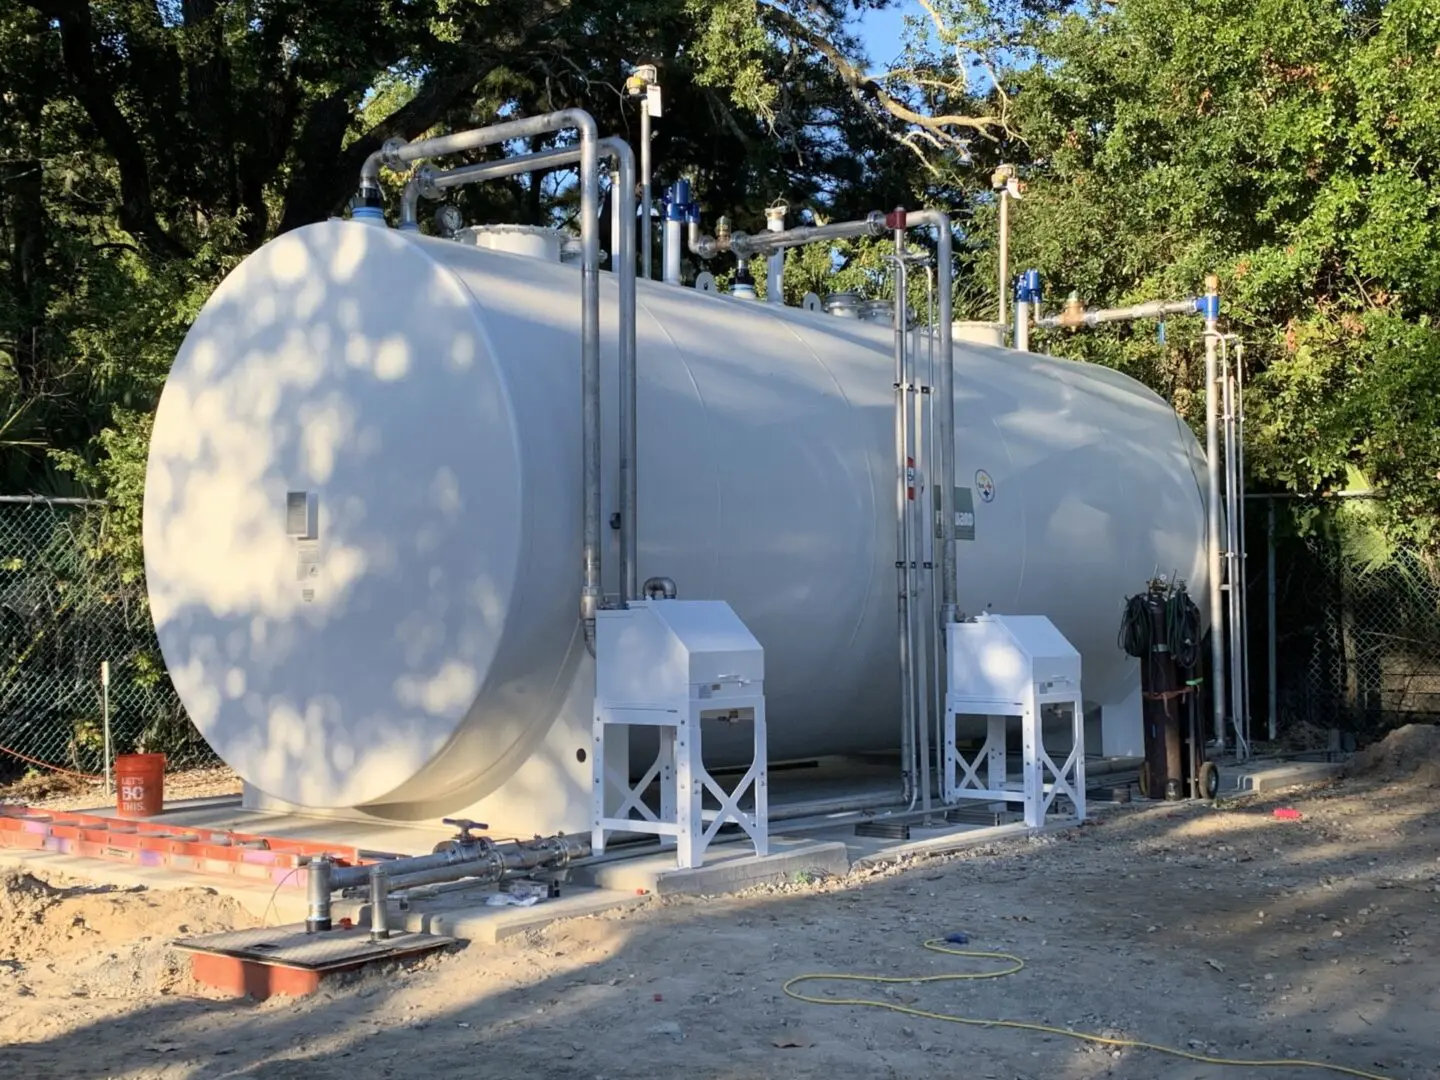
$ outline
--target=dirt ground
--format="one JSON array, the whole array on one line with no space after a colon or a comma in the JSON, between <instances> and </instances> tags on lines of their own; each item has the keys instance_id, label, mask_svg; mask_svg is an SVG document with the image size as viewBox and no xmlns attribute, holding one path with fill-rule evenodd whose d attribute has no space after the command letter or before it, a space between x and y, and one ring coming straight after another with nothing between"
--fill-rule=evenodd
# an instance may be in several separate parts
<instances>
[{"instance_id":1,"label":"dirt ground","mask_svg":"<svg viewBox=\"0 0 1440 1080\"><path fill-rule=\"evenodd\" d=\"M10 803L57 810L76 810L92 808L113 799L114 795L107 796L103 782L71 774L55 772L36 772L7 784L0 784L0 804ZM166 774L165 783L165 798L170 801L240 794L242 782L232 770L224 766L213 766Z\"/></svg>"},{"instance_id":2,"label":"dirt ground","mask_svg":"<svg viewBox=\"0 0 1440 1080\"><path fill-rule=\"evenodd\" d=\"M831 971L915 976L981 969L987 964L922 951L923 939L964 932L973 948L1023 956L1024 971L995 980L923 985L808 984L805 993L866 999L981 1018L1008 1018L1146 1040L1214 1056L1319 1059L1390 1078L1440 1079L1440 957L1440 772L1411 758L1378 756L1364 777L1215 807L1181 804L1104 809L1086 827L883 871L762 889L737 897L657 901L619 914L572 921L497 947L471 947L406 968L371 972L307 999L236 1002L205 997L166 940L174 934L244 924L244 915L213 894L48 886L14 875L0 882L0 1077L49 1078L526 1078L739 1080L758 1077L1192 1080L1254 1076L1280 1079L1334 1075L1300 1068L1223 1068L1132 1049L1116 1051L1035 1032L961 1026L870 1008L817 1006L787 999L781 984L798 974ZM1276 808L1299 810L1301 820L1276 819Z\"/></svg>"}]
</instances>

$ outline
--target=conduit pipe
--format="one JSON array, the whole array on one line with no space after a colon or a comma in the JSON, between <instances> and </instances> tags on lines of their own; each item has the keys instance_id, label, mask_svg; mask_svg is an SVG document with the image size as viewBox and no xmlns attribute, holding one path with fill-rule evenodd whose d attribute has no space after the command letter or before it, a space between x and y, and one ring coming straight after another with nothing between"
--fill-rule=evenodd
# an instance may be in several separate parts
<instances>
[{"instance_id":1,"label":"conduit pipe","mask_svg":"<svg viewBox=\"0 0 1440 1080\"><path fill-rule=\"evenodd\" d=\"M692 228L688 243L692 252L707 260L720 251L732 251L741 267L750 260L803 245L866 236L878 237L890 232L895 237L898 287L895 307L897 383L897 449L903 471L911 444L903 397L906 385L913 382L913 369L906 358L905 231L932 227L936 233L940 405L936 436L940 440L939 471L942 550L941 561L942 588L941 625L933 629L943 641L943 625L955 620L958 607L957 559L955 529L955 426L953 322L953 246L950 220L939 210L906 211L898 208L890 214L874 211L861 220L767 231L756 236L731 231L724 217L716 221L715 238L699 235L698 228ZM922 730L925 689L912 686L907 660L916 652L908 592L910 549L906 475L900 472L897 566L902 569L899 607L904 697L902 725L903 797L913 807L920 785L916 783L917 742L928 742L928 730ZM928 757L919 771L928 772Z\"/></svg>"},{"instance_id":2,"label":"conduit pipe","mask_svg":"<svg viewBox=\"0 0 1440 1080\"><path fill-rule=\"evenodd\" d=\"M910 505L914 482L910 413L911 382L908 371L905 303L908 281L905 259L905 229L899 221L893 230L895 248L894 265L895 298L893 309L894 346L894 433L897 477L896 502L896 546L898 643L901 683L902 739L901 743L902 797L913 810L918 789L918 751L916 747L917 720L912 605L914 566Z\"/></svg>"},{"instance_id":3,"label":"conduit pipe","mask_svg":"<svg viewBox=\"0 0 1440 1080\"><path fill-rule=\"evenodd\" d=\"M601 491L599 316L598 136L595 119L585 110L568 109L409 143L392 139L363 162L360 178L361 200L366 201L379 191L378 176L382 163L391 167L529 137L573 129L579 133L582 305L581 348L583 519L582 583L579 610L588 651L594 653L596 613L603 602L601 567L602 550Z\"/></svg>"},{"instance_id":4,"label":"conduit pipe","mask_svg":"<svg viewBox=\"0 0 1440 1080\"><path fill-rule=\"evenodd\" d=\"M958 605L957 560L954 517L955 455L954 361L952 333L953 307L952 233L949 218L936 209L907 212L900 209L889 215L876 211L861 220L797 228L752 236L736 232L728 238L728 248L740 259L749 259L778 250L812 243L865 236L882 236L892 228L934 228L937 240L937 272L939 349L941 357L938 389L941 405L937 427L940 441L942 537L942 623L954 621ZM717 226L717 247L725 251L727 244L721 243ZM704 247L705 238L701 237L698 246Z\"/></svg>"}]
</instances>

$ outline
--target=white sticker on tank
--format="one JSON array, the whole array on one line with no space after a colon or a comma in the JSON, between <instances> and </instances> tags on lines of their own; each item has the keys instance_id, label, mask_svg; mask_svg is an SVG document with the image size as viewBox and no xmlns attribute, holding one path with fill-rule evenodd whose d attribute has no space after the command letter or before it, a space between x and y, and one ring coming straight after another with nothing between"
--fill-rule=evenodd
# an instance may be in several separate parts
<instances>
[{"instance_id":1,"label":"white sticker on tank","mask_svg":"<svg viewBox=\"0 0 1440 1080\"><path fill-rule=\"evenodd\" d=\"M983 502L989 503L995 499L995 484L989 473L982 469L975 472L975 486Z\"/></svg>"},{"instance_id":2,"label":"white sticker on tank","mask_svg":"<svg viewBox=\"0 0 1440 1080\"><path fill-rule=\"evenodd\" d=\"M297 541L297 579L301 584L301 597L304 602L313 602L320 571L320 549L318 541L308 540Z\"/></svg>"}]
</instances>

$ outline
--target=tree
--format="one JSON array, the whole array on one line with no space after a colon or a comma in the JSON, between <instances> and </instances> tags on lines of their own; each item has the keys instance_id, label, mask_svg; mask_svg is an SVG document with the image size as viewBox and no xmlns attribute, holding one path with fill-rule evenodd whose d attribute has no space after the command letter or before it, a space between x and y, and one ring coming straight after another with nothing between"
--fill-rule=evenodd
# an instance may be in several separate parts
<instances>
[{"instance_id":1,"label":"tree","mask_svg":"<svg viewBox=\"0 0 1440 1080\"><path fill-rule=\"evenodd\" d=\"M841 218L879 208L964 198L957 172L920 171L904 142L983 130L990 105L982 98L939 98L859 77L868 66L849 28L856 7L842 0L795 4L772 0L340 0L320 5L294 0L27 0L0 13L0 136L15 153L0 164L0 463L10 490L82 488L139 498L149 412L190 320L225 273L269 236L345 210L364 158L391 136L407 138L575 105L591 110L603 129L638 138L635 108L623 95L623 78L637 61L659 64L667 101L654 142L657 188L684 174L692 179L709 220L726 213L742 228L757 228L772 200ZM472 220L572 223L578 210L573 169L465 190L459 197ZM507 151L499 147L469 155L472 161ZM936 159L955 163L957 143ZM930 119L932 103L953 114ZM122 545L138 555L138 534Z\"/></svg>"},{"instance_id":2,"label":"tree","mask_svg":"<svg viewBox=\"0 0 1440 1080\"><path fill-rule=\"evenodd\" d=\"M1154 0L1120 0L1055 11L955 4L939 9L970 42L982 31L1005 48L1008 63L990 67L1012 104L1008 118L1017 136L1006 148L1026 172L1030 191L1016 213L1013 266L1042 269L1052 304L1071 290L1097 306L1196 293L1206 271L1220 272L1228 322L1248 343L1250 464L1256 481L1307 493L1343 484L1350 467L1364 472L1387 493L1387 526L1396 536L1435 545L1439 497L1440 343L1430 314L1440 296L1435 170L1440 154L1440 28L1422 0L1355 4L1324 0L1207 0L1180 8ZM1124 326L1098 333L1047 335L1040 347L1117 366L1147 381L1198 423L1202 373L1197 329L1176 321L1162 345L1149 325ZM981 254L991 281L993 257Z\"/></svg>"}]
</instances>

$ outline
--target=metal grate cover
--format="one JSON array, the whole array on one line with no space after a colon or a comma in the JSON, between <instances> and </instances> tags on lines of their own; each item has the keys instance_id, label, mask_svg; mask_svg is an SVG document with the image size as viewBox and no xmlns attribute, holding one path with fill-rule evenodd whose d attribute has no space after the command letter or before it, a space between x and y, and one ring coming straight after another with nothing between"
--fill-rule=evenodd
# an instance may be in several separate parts
<instances>
[{"instance_id":1,"label":"metal grate cover","mask_svg":"<svg viewBox=\"0 0 1440 1080\"><path fill-rule=\"evenodd\" d=\"M358 927L311 934L305 932L303 923L224 932L177 940L174 947L188 951L216 954L259 963L291 967L311 971L322 971L435 950L455 943L455 939L428 934L396 933L381 942L370 942L368 928Z\"/></svg>"}]
</instances>

